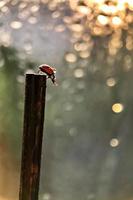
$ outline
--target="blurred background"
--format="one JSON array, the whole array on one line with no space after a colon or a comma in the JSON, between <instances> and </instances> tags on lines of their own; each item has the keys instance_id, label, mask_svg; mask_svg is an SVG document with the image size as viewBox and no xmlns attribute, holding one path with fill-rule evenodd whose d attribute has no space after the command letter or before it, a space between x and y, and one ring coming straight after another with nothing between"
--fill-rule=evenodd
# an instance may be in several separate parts
<instances>
[{"instance_id":1,"label":"blurred background","mask_svg":"<svg viewBox=\"0 0 133 200\"><path fill-rule=\"evenodd\" d=\"M39 200L133 200L133 161L132 157L133 153L133 42L133 0L127 0L27 0L1 0L0 3L0 200L18 200L21 158L24 92L25 72L37 72L38 65L45 63L56 67L58 87L54 87L50 81L47 82L47 94L45 120L45 126L43 146Z\"/></svg>"}]
</instances>

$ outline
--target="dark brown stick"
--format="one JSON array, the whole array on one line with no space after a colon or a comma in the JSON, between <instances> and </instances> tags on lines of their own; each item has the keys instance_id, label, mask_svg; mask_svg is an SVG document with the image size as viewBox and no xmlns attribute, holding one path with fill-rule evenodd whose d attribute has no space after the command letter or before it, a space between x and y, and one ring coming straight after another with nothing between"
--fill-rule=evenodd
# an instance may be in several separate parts
<instances>
[{"instance_id":1,"label":"dark brown stick","mask_svg":"<svg viewBox=\"0 0 133 200\"><path fill-rule=\"evenodd\" d=\"M45 101L46 87L46 77L45 75L33 74L26 74L25 100L24 117L23 143L22 150L21 176L20 181L20 189L19 200L38 200L39 185L40 173L41 155L42 143L43 132L44 114Z\"/></svg>"}]
</instances>

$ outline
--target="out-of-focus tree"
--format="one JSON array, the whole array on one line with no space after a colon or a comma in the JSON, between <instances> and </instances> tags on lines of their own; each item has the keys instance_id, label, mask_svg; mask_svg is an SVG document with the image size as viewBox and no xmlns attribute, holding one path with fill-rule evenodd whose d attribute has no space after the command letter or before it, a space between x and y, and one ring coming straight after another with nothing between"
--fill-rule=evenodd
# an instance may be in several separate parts
<instances>
[{"instance_id":1,"label":"out-of-focus tree","mask_svg":"<svg viewBox=\"0 0 133 200\"><path fill-rule=\"evenodd\" d=\"M0 123L2 124L0 132L5 135L6 139L12 141L11 144L15 151L19 151L18 150L20 146L20 135L19 135L21 128L21 115L19 107L20 97L21 93L20 91L20 87L17 78L18 78L20 69L19 68L19 61L16 55L16 51L13 49L5 48L3 45L0 50L1 60L1 65L0 84L1 84L0 88L1 104L1 108Z\"/></svg>"},{"instance_id":2,"label":"out-of-focus tree","mask_svg":"<svg viewBox=\"0 0 133 200\"><path fill-rule=\"evenodd\" d=\"M0 160L0 199L5 197L9 199L13 199L18 198L19 179L20 173L19 169L20 167L20 160L22 141L23 112L24 88L24 75L26 68L31 69L33 68L33 63L26 61L25 60L25 64L19 59L17 51L13 48L10 48L2 46L0 48L0 125L1 123L0 130L0 155L1 153Z\"/></svg>"}]
</instances>

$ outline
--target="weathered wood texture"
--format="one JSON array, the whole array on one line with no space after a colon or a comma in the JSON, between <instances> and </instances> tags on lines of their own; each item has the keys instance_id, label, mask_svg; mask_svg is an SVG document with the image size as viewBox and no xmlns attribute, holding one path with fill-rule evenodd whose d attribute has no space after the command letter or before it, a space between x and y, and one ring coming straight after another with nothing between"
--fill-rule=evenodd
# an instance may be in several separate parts
<instances>
[{"instance_id":1,"label":"weathered wood texture","mask_svg":"<svg viewBox=\"0 0 133 200\"><path fill-rule=\"evenodd\" d=\"M40 173L41 157L42 142L43 132L44 114L45 106L46 84L46 77L45 75L33 74L26 74L25 100L24 117L23 143L22 148L22 155L21 170L20 187L19 200L38 200L39 186Z\"/></svg>"}]
</instances>

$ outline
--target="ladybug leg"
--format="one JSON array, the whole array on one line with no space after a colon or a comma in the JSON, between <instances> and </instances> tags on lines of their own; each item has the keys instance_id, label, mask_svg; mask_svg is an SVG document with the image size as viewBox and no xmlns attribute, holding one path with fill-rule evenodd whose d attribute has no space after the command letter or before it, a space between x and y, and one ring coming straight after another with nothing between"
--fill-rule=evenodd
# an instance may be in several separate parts
<instances>
[{"instance_id":1,"label":"ladybug leg","mask_svg":"<svg viewBox=\"0 0 133 200\"><path fill-rule=\"evenodd\" d=\"M56 82L56 78L55 74L53 74L51 75L51 79L53 83L53 84L57 85Z\"/></svg>"},{"instance_id":2,"label":"ladybug leg","mask_svg":"<svg viewBox=\"0 0 133 200\"><path fill-rule=\"evenodd\" d=\"M48 78L52 78L51 77L50 75L46 75L47 80Z\"/></svg>"},{"instance_id":3,"label":"ladybug leg","mask_svg":"<svg viewBox=\"0 0 133 200\"><path fill-rule=\"evenodd\" d=\"M52 74L50 78L53 79L55 79L55 74Z\"/></svg>"},{"instance_id":4,"label":"ladybug leg","mask_svg":"<svg viewBox=\"0 0 133 200\"><path fill-rule=\"evenodd\" d=\"M53 73L50 78L51 78L52 82L54 82L55 77Z\"/></svg>"}]
</instances>

